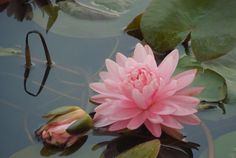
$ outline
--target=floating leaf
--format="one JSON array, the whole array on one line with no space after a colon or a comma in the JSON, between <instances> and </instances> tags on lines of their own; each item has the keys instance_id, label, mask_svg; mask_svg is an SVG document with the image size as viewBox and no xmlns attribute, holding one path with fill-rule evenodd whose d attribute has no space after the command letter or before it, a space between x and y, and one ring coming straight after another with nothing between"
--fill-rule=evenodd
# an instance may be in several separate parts
<instances>
[{"instance_id":1,"label":"floating leaf","mask_svg":"<svg viewBox=\"0 0 236 158\"><path fill-rule=\"evenodd\" d=\"M199 70L195 80L192 84L192 86L197 86L204 87L204 89L202 93L198 95L198 98L205 101L212 102L220 101L224 99L226 99L225 98L227 94L227 88L225 80L222 76L217 73L216 72L209 69L201 69L203 70Z\"/></svg>"},{"instance_id":2,"label":"floating leaf","mask_svg":"<svg viewBox=\"0 0 236 158\"><path fill-rule=\"evenodd\" d=\"M184 56L184 57L180 59L178 66L176 71L179 72L184 71L190 69L198 69L198 72L194 81L192 84L192 86L200 87L204 87L204 88L203 92L197 96L202 100L210 102L215 102L220 101L226 98L227 92L227 88L225 79L219 74L216 72L212 70L203 68L202 65L193 58L188 56Z\"/></svg>"},{"instance_id":3,"label":"floating leaf","mask_svg":"<svg viewBox=\"0 0 236 158\"><path fill-rule=\"evenodd\" d=\"M214 153L213 153L215 157L213 158L235 158L236 156L236 145L235 141L236 135L236 131L232 131L234 132L231 132L221 136L214 141L214 144L215 148ZM200 157L200 158L204 158L208 157L207 154L209 152L205 151Z\"/></svg>"},{"instance_id":4,"label":"floating leaf","mask_svg":"<svg viewBox=\"0 0 236 158\"><path fill-rule=\"evenodd\" d=\"M139 39L139 40L143 40L143 36L141 31L140 29L140 25L141 19L143 14L140 14L134 18L128 25L124 30L126 32L130 35Z\"/></svg>"},{"instance_id":5,"label":"floating leaf","mask_svg":"<svg viewBox=\"0 0 236 158\"><path fill-rule=\"evenodd\" d=\"M236 48L233 49L233 50L226 55L214 60L206 62L203 63L204 67L211 69L222 75L225 79L228 87L228 96L227 96L229 104L230 103L236 103Z\"/></svg>"},{"instance_id":6,"label":"floating leaf","mask_svg":"<svg viewBox=\"0 0 236 158\"><path fill-rule=\"evenodd\" d=\"M117 158L133 158L131 157L138 158L156 158L158 155L160 149L160 145L161 145L159 140L158 139L154 139L156 140L153 140L140 144L136 146L135 146L127 151L117 156Z\"/></svg>"},{"instance_id":7,"label":"floating leaf","mask_svg":"<svg viewBox=\"0 0 236 158\"><path fill-rule=\"evenodd\" d=\"M18 48L4 48L0 47L0 56L7 56L18 55L22 54L22 50Z\"/></svg>"},{"instance_id":8,"label":"floating leaf","mask_svg":"<svg viewBox=\"0 0 236 158\"><path fill-rule=\"evenodd\" d=\"M177 45L183 42L191 32L191 44L193 52L198 60L204 61L216 58L221 56L227 53L235 47L236 43L236 29L235 31L236 23L235 21L236 17L236 11L233 6L236 6L236 0L229 0L225 1L219 0L200 0L196 1L182 0L153 0L147 9L143 16L141 23L141 30L144 36L145 41L150 44L152 48L155 48L157 52L163 53L174 49Z\"/></svg>"}]
</instances>

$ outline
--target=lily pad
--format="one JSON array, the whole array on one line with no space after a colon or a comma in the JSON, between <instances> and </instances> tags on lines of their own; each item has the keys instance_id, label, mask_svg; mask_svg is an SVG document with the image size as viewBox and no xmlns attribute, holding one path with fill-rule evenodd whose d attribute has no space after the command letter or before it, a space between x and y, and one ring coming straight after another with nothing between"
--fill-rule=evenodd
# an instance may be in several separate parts
<instances>
[{"instance_id":1,"label":"lily pad","mask_svg":"<svg viewBox=\"0 0 236 158\"><path fill-rule=\"evenodd\" d=\"M133 2L135 0L130 0L130 7L126 11L121 13L117 13L113 11L104 9L104 11L101 6L95 5L93 0L86 0L86 4L79 1L79 4L82 4L79 8L84 7L82 8L86 10L81 14L77 15L73 15L73 13L78 12L78 6L76 11L72 9L72 6L68 6L66 13L66 8L61 8L58 13L57 20L49 31L57 34L65 36L73 37L88 38L97 38L112 37L120 35L123 33L122 28L126 25L137 15L144 11L147 6L151 0L147 0L145 1L141 0L137 0ZM35 10L34 15L34 21L38 24L44 28L46 28L49 19L43 17L40 10ZM90 19L90 17L95 17L98 15L96 10L103 10L103 13L108 16L111 15L118 15L118 17L104 18L94 18ZM78 5L78 1L74 1L73 6L74 7ZM108 11L108 15L106 14Z\"/></svg>"},{"instance_id":2,"label":"lily pad","mask_svg":"<svg viewBox=\"0 0 236 158\"><path fill-rule=\"evenodd\" d=\"M219 137L219 138L214 141L215 147L215 157L213 158L235 158L236 156L236 143L234 138L236 138L236 132L234 131L232 132L231 132ZM206 151L199 157L202 158L207 158L207 151Z\"/></svg>"},{"instance_id":3,"label":"lily pad","mask_svg":"<svg viewBox=\"0 0 236 158\"><path fill-rule=\"evenodd\" d=\"M205 62L203 64L204 67L211 69L222 75L225 79L228 87L228 96L227 96L229 104L230 103L236 103L236 49L235 47L232 51L227 54L226 55L214 60Z\"/></svg>"},{"instance_id":4,"label":"lily pad","mask_svg":"<svg viewBox=\"0 0 236 158\"><path fill-rule=\"evenodd\" d=\"M160 148L160 141L158 139L154 139L156 140L153 140L140 144L117 156L117 158L129 158L133 157L138 158L156 158L158 155Z\"/></svg>"},{"instance_id":5,"label":"lily pad","mask_svg":"<svg viewBox=\"0 0 236 158\"><path fill-rule=\"evenodd\" d=\"M18 48L4 48L0 47L0 56L7 56L18 55L22 54L22 50Z\"/></svg>"},{"instance_id":6,"label":"lily pad","mask_svg":"<svg viewBox=\"0 0 236 158\"><path fill-rule=\"evenodd\" d=\"M150 44L152 48L155 48L157 52L163 53L174 49L177 45L183 42L190 33L191 35L191 44L193 52L196 57L199 61L204 61L216 58L226 54L235 47L236 43L236 29L235 31L236 23L235 21L236 17L236 11L233 6L236 6L236 0L229 0L225 1L219 0L200 0L196 1L182 0L153 0L143 15L141 22L141 30L144 36L145 41Z\"/></svg>"},{"instance_id":7,"label":"lily pad","mask_svg":"<svg viewBox=\"0 0 236 158\"><path fill-rule=\"evenodd\" d=\"M191 69L197 69L198 71L195 79L191 86L196 87L204 87L204 89L203 91L200 95L196 96L203 101L214 102L220 101L226 98L227 92L227 88L225 79L219 74L216 72L212 70L203 68L201 64L193 58L188 56L185 56L180 59L176 72L180 72Z\"/></svg>"},{"instance_id":8,"label":"lily pad","mask_svg":"<svg viewBox=\"0 0 236 158\"><path fill-rule=\"evenodd\" d=\"M125 32L130 35L134 37L135 37L141 41L143 40L143 36L141 31L140 28L140 23L142 18L142 14L140 14L134 18L128 25L124 30L124 32Z\"/></svg>"}]
</instances>

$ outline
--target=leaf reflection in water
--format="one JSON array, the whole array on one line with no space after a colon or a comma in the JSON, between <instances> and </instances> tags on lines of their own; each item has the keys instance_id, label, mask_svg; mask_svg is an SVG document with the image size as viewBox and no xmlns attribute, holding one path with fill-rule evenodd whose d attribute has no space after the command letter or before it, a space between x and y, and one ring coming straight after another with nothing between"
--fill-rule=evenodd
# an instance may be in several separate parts
<instances>
[{"instance_id":1,"label":"leaf reflection in water","mask_svg":"<svg viewBox=\"0 0 236 158\"><path fill-rule=\"evenodd\" d=\"M25 0L5 0L0 2L0 12L3 12L5 9L9 17L13 16L17 21L32 20L34 15L33 10L36 8L40 8L40 10L48 15L48 19L46 31L47 33L49 30L53 25L57 19L58 15L58 10L59 10L57 6L53 5L51 1L49 0L31 0L33 1Z\"/></svg>"},{"instance_id":2,"label":"leaf reflection in water","mask_svg":"<svg viewBox=\"0 0 236 158\"><path fill-rule=\"evenodd\" d=\"M121 13L119 14L127 12L130 9L131 5L137 0L108 0L110 1L106 0L95 0L93 3L96 5L100 6L108 10L119 13Z\"/></svg>"},{"instance_id":3,"label":"leaf reflection in water","mask_svg":"<svg viewBox=\"0 0 236 158\"><path fill-rule=\"evenodd\" d=\"M46 157L51 156L55 154L59 153L59 156L67 156L72 154L81 148L87 140L88 136L87 135L82 137L76 142L76 143L68 148L61 148L50 146L45 144L41 150L40 153L41 155Z\"/></svg>"},{"instance_id":4,"label":"leaf reflection in water","mask_svg":"<svg viewBox=\"0 0 236 158\"><path fill-rule=\"evenodd\" d=\"M198 150L199 145L195 143L191 142L185 142L171 137L165 134L161 135L160 141L161 143L159 147L157 144L156 148L152 148L152 145L149 144L149 148L145 148L145 150L141 150L141 148L143 149L146 143L153 143L153 140L156 140L156 138L148 134L146 134L147 130L143 128L136 131L135 131L124 133L119 136L111 141L107 141L101 142L97 144L93 147L93 150L96 150L100 148L105 146L105 149L102 154L101 157L106 158L114 158L118 156L122 157L127 154L133 153L132 157L139 158L138 156L143 155L147 155L145 154L149 153L147 157L150 158L155 158L155 153L151 152L156 152L160 151L157 158L193 158L192 148ZM95 129L95 134L102 134L103 130L98 129L97 132ZM136 149L140 147L140 151Z\"/></svg>"},{"instance_id":5,"label":"leaf reflection in water","mask_svg":"<svg viewBox=\"0 0 236 158\"><path fill-rule=\"evenodd\" d=\"M57 3L60 9L65 13L71 16L79 19L96 20L110 20L119 17L119 14L110 12L87 5L81 3L76 0L57 0Z\"/></svg>"}]
</instances>

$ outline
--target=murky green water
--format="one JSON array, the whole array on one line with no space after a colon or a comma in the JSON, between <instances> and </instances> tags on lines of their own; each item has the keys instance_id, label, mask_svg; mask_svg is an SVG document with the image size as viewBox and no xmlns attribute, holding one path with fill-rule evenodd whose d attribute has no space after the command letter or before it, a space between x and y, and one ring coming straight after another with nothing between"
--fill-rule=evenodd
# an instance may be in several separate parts
<instances>
[{"instance_id":1,"label":"murky green water","mask_svg":"<svg viewBox=\"0 0 236 158\"><path fill-rule=\"evenodd\" d=\"M0 98L0 120L1 127L0 138L1 142L0 149L0 157L5 158L9 157L16 158L22 158L26 156L30 158L34 158L43 157L40 153L42 146L34 137L34 132L44 121L40 116L52 109L64 105L78 105L84 108L87 112L91 112L94 106L88 101L93 92L87 87L89 83L98 79L97 74L100 70L104 69L104 62L105 58L113 58L116 51L130 55L134 46L139 41L121 32L121 25L118 27L119 31L114 32L110 30L112 33L102 36L99 31L106 32L106 28L102 28L105 22L98 22L100 26L97 34L93 27L86 29L88 37L84 38L85 32L80 35L80 31L86 28L69 30L71 28L66 24L62 25L60 21L60 16L52 28L52 32L45 34L45 29L37 19L33 21L17 22L14 18L8 17L4 11L0 16L1 25L0 28L0 47L8 48L20 47L24 54L25 38L27 32L33 30L37 30L43 34L47 43L52 58L55 64L51 69L49 73L48 78L42 91L37 97L30 96L24 90L23 82L25 69L24 67L25 61L23 55L13 56L0 56L0 85L1 89ZM232 142L227 146L227 141L222 141L224 135L230 132L234 132L236 128L235 119L236 112L235 107L226 107L227 114L223 115L220 109L207 110L198 113L206 126L188 126L183 130L188 139L201 145L200 150L194 152L194 158L207 158L208 146L213 154L212 147L213 140L217 140L215 148L215 158L222 158L222 153L225 153L225 158L235 158L235 153L236 141ZM32 35L30 38L30 46L32 53L34 66L31 70L29 78L27 82L27 88L32 92L37 92L46 69L44 53L41 43L38 37ZM105 140L110 140L114 137L108 136L94 136L91 132L85 144L76 152L67 157L72 158L79 157L84 158L91 157L99 157L103 149L92 151L91 149L93 145ZM79 28L79 23L76 18L70 18L72 24L76 23ZM236 140L235 133L226 137ZM96 24L96 22L91 22L85 25L91 25ZM58 153L50 157L59 157ZM69 33L62 31L66 29ZM221 147L226 145L226 149ZM136 12L130 15L138 14ZM119 22L115 21L114 25ZM77 31L73 35L73 31Z\"/></svg>"}]
</instances>

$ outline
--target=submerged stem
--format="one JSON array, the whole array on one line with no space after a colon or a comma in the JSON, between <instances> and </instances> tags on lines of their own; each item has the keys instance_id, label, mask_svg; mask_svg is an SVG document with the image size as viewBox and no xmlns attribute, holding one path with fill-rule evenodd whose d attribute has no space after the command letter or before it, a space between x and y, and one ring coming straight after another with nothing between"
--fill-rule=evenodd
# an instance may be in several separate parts
<instances>
[{"instance_id":1,"label":"submerged stem","mask_svg":"<svg viewBox=\"0 0 236 158\"><path fill-rule=\"evenodd\" d=\"M202 120L201 124L200 124L206 136L208 144L208 158L215 158L215 152L213 140L211 133L209 129Z\"/></svg>"}]
</instances>

